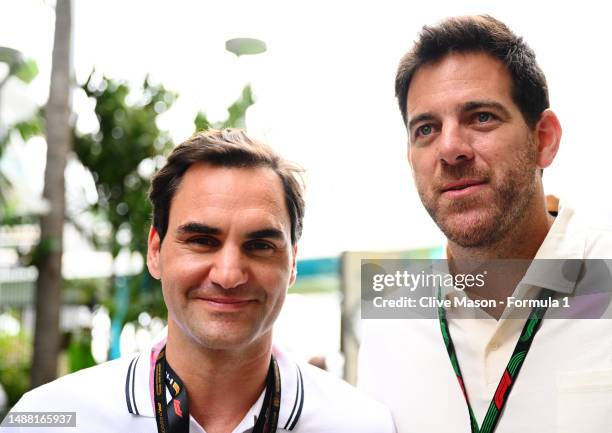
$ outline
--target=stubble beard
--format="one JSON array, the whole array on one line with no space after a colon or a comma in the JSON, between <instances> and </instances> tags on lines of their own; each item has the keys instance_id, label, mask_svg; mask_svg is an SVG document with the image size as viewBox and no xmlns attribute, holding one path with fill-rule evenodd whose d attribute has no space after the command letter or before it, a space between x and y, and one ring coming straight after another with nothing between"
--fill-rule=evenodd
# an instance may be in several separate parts
<instances>
[{"instance_id":1,"label":"stubble beard","mask_svg":"<svg viewBox=\"0 0 612 433\"><path fill-rule=\"evenodd\" d=\"M470 166L459 166L443 168L449 178L456 180L465 177L486 177L490 183L485 186L492 189L494 196L490 204L482 203L483 197L479 195L459 200L454 200L442 208L441 203L424 192L423 188L419 188L419 195L425 208L434 221L449 240L465 248L487 248L497 244L507 237L511 230L521 224L528 215L528 210L535 196L536 188L536 152L534 142L530 137L521 150L517 153L508 170L499 177L491 179L486 173L479 172ZM481 208L477 213L470 218L463 219L459 224L453 218L476 208Z\"/></svg>"}]
</instances>

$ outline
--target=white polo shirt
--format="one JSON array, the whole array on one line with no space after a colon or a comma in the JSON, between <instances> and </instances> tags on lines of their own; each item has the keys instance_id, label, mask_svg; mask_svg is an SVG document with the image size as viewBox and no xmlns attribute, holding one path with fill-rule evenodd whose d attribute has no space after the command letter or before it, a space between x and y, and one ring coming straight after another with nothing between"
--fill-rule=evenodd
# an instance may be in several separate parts
<instances>
[{"instance_id":1,"label":"white polo shirt","mask_svg":"<svg viewBox=\"0 0 612 433\"><path fill-rule=\"evenodd\" d=\"M496 433L593 433L612 432L612 319L555 319L545 318L528 354L497 426ZM471 433L467 407L449 360L437 318L404 320L364 320L359 368L359 386L391 409L399 433L424 432ZM469 399L480 426L523 327L526 319L508 319L508 309L499 321L492 319L449 319L449 326ZM589 228L571 209L562 206L554 223L536 255L536 259L612 259L612 231L610 227ZM533 287L547 287L562 295L572 295L574 288L554 272L537 281L528 281L528 273L512 296L534 297ZM599 302L591 303L589 308L595 309L598 317L606 310L605 317L611 317L609 289Z\"/></svg>"},{"instance_id":2,"label":"white polo shirt","mask_svg":"<svg viewBox=\"0 0 612 433\"><path fill-rule=\"evenodd\" d=\"M157 352L163 344L163 340L148 352L132 357L115 360L65 376L25 394L10 412L24 412L35 411L76 412L77 427L55 428L0 428L1 433L31 432L35 431L61 433L84 432L88 433L105 432L148 433L157 431L152 398L152 375ZM313 366L296 364L279 347L274 347L273 352L278 364L281 378L281 402L277 432L312 433L344 433L348 432L367 433L394 433L395 429L389 410L346 383ZM250 433L263 403L264 391L260 397L232 433ZM204 429L191 416L190 433L204 433Z\"/></svg>"}]
</instances>

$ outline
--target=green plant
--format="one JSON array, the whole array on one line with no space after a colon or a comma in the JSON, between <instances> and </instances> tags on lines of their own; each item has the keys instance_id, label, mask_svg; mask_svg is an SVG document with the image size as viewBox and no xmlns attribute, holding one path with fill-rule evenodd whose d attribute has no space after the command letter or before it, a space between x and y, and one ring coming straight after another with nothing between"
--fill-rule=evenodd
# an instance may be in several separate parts
<instances>
[{"instance_id":1,"label":"green plant","mask_svg":"<svg viewBox=\"0 0 612 433\"><path fill-rule=\"evenodd\" d=\"M23 333L15 336L4 334L0 334L0 383L4 389L8 397L8 407L12 407L29 388L29 377L32 343L30 338Z\"/></svg>"}]
</instances>

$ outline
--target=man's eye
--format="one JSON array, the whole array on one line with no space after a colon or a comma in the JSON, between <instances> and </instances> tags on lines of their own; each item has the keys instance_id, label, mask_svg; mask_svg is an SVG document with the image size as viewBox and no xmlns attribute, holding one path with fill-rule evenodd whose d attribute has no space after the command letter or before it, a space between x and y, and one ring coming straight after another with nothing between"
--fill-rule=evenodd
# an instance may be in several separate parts
<instances>
[{"instance_id":1,"label":"man's eye","mask_svg":"<svg viewBox=\"0 0 612 433\"><path fill-rule=\"evenodd\" d=\"M428 125L423 125L417 128L415 132L416 137L421 136L425 136L429 135L433 132L433 128L431 125L427 124Z\"/></svg>"},{"instance_id":2,"label":"man's eye","mask_svg":"<svg viewBox=\"0 0 612 433\"><path fill-rule=\"evenodd\" d=\"M274 246L268 242L264 241L251 241L245 244L245 249L248 251L270 251L274 250Z\"/></svg>"},{"instance_id":3,"label":"man's eye","mask_svg":"<svg viewBox=\"0 0 612 433\"><path fill-rule=\"evenodd\" d=\"M485 123L490 121L493 120L493 115L490 113L486 112L482 112L477 114L477 121L480 123Z\"/></svg>"},{"instance_id":4,"label":"man's eye","mask_svg":"<svg viewBox=\"0 0 612 433\"><path fill-rule=\"evenodd\" d=\"M217 239L209 237L193 237L195 238L191 238L186 242L193 244L204 246L212 247L217 246L219 245L219 241Z\"/></svg>"}]
</instances>

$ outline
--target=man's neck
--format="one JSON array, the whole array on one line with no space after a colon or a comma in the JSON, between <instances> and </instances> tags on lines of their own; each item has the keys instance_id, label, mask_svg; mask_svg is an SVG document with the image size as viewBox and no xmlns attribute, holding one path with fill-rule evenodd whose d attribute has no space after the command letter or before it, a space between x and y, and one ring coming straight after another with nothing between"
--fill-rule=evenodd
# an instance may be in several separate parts
<instances>
[{"instance_id":1,"label":"man's neck","mask_svg":"<svg viewBox=\"0 0 612 433\"><path fill-rule=\"evenodd\" d=\"M489 299L497 301L497 308L483 309L489 314L499 320L505 308L499 301L505 301L512 293L523 277L531 261L536 255L554 221L544 207L538 207L537 212L526 212L521 221L517 222L508 233L496 242L492 244L480 247L464 247L449 240L447 248L447 254L451 270L454 274L459 273L471 273L476 264L485 264L489 261L508 259L514 261L502 267L492 266L502 272L489 272L486 280L486 284L482 287L472 287L465 290L467 295L475 299Z\"/></svg>"},{"instance_id":2,"label":"man's neck","mask_svg":"<svg viewBox=\"0 0 612 433\"><path fill-rule=\"evenodd\" d=\"M230 433L242 420L247 412L258 399L264 389L271 356L271 335L260 343L241 350L213 350L202 346L184 334L180 328L170 321L166 348L168 362L184 383L188 393L190 413L201 426L209 433Z\"/></svg>"}]
</instances>

